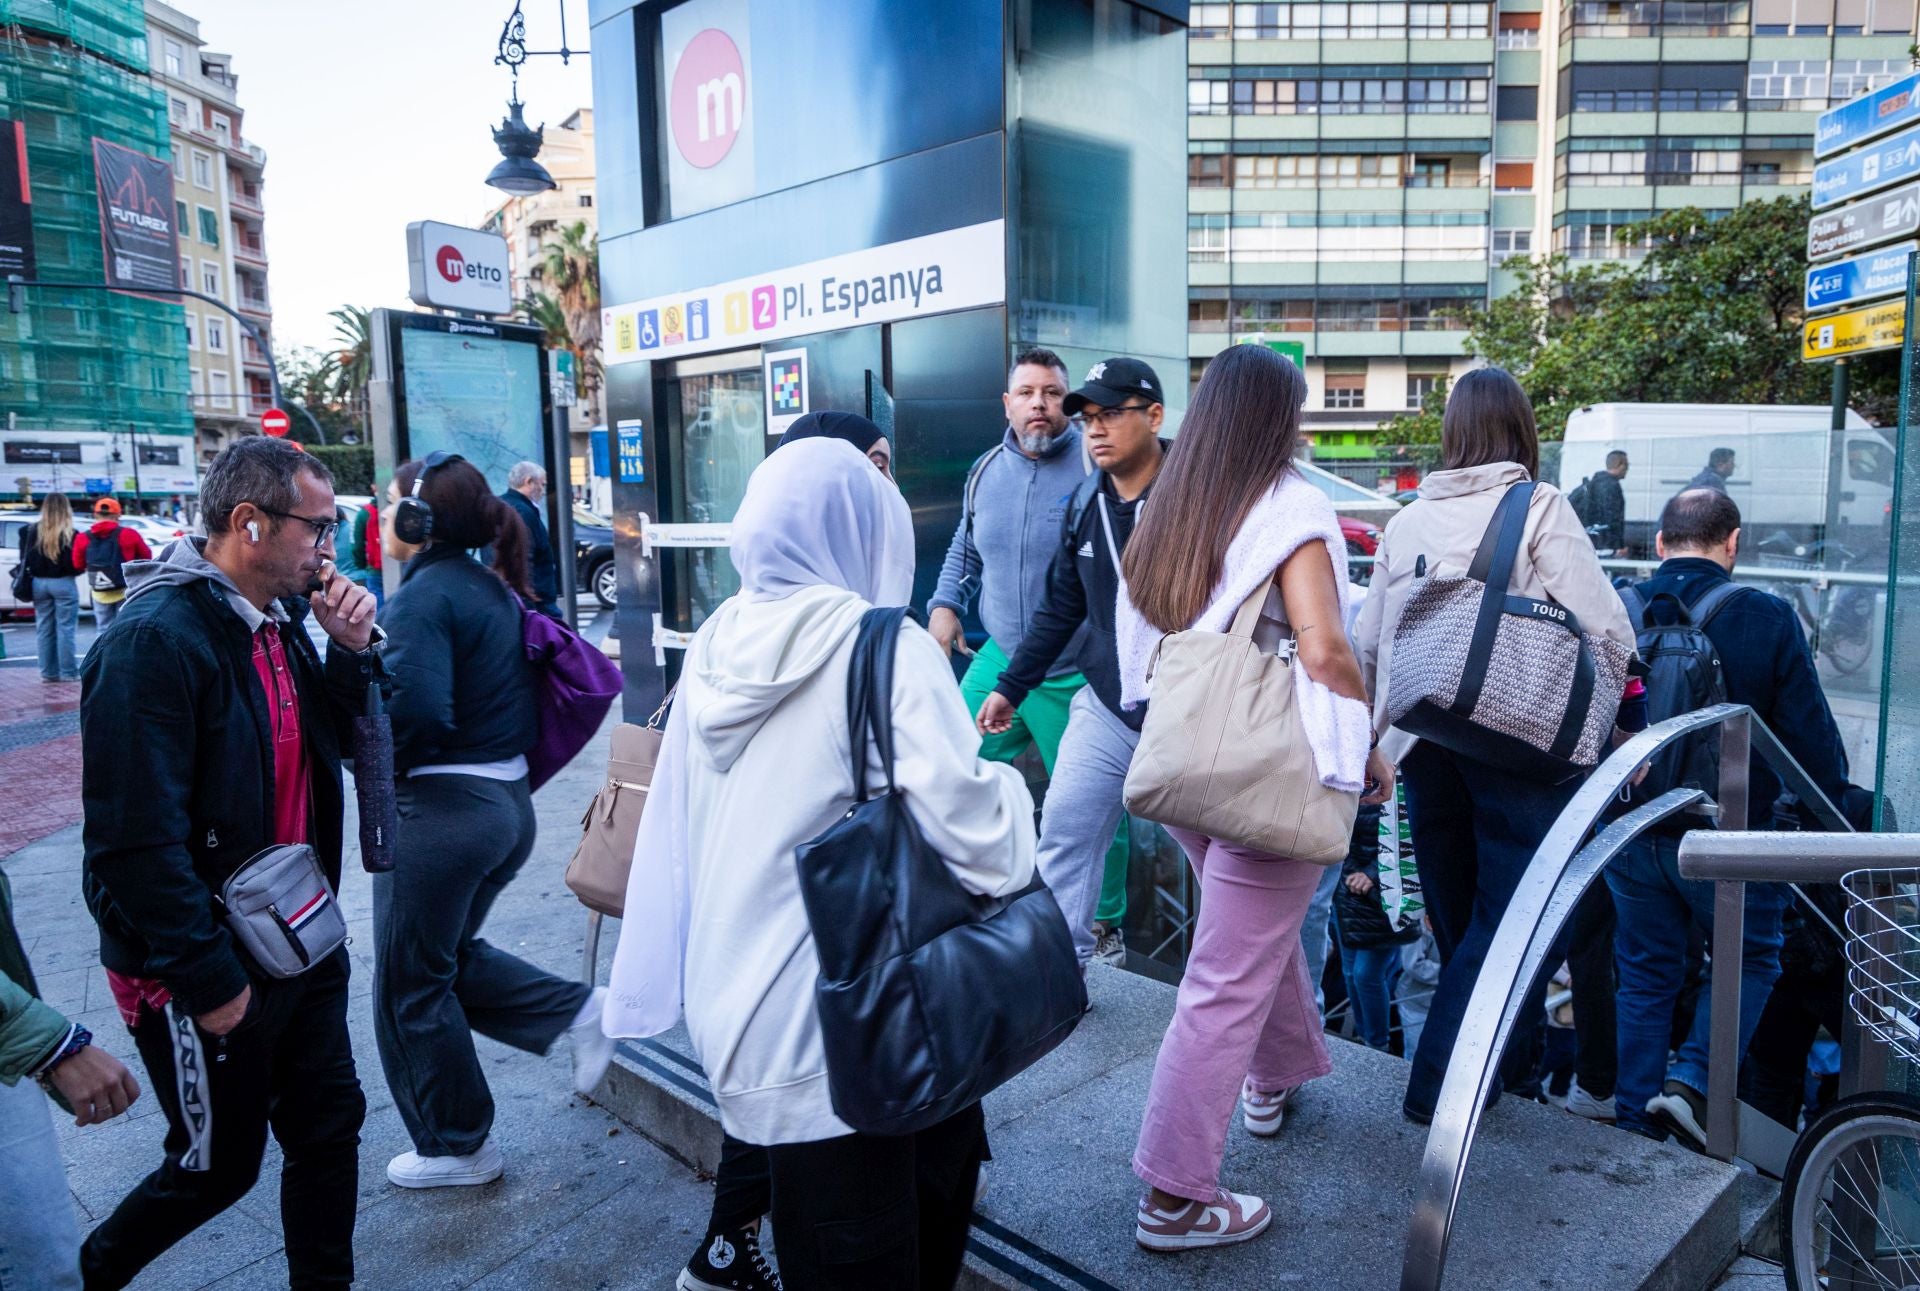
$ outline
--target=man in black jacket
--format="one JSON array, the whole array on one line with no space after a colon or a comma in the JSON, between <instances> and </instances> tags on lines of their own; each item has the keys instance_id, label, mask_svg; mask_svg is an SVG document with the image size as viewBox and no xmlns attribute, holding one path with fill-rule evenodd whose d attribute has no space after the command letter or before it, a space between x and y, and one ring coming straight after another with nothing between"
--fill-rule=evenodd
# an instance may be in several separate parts
<instances>
[{"instance_id":1,"label":"man in black jacket","mask_svg":"<svg viewBox=\"0 0 1920 1291\"><path fill-rule=\"evenodd\" d=\"M519 516L529 532L528 561L528 581L536 599L532 608L553 618L563 618L558 601L558 587L556 557L540 506L547 493L547 474L539 464L529 461L520 461L509 472L507 491L500 496Z\"/></svg>"},{"instance_id":2,"label":"man in black jacket","mask_svg":"<svg viewBox=\"0 0 1920 1291\"><path fill-rule=\"evenodd\" d=\"M1606 456L1604 469L1597 472L1586 481L1581 515L1596 548L1604 555L1627 556L1624 489L1621 483L1629 471L1628 454L1621 450L1612 450Z\"/></svg>"},{"instance_id":3,"label":"man in black jacket","mask_svg":"<svg viewBox=\"0 0 1920 1291\"><path fill-rule=\"evenodd\" d=\"M1014 655L981 708L976 722L985 735L1007 730L1020 703L1038 685L1084 623L1087 628L1076 661L1090 683L1074 696L1046 800L1036 867L1065 912L1083 968L1096 952L1094 918L1101 893L1106 849L1124 813L1122 789L1146 710L1122 710L1114 624L1122 554L1167 448L1158 436L1165 413L1159 380L1147 363L1118 357L1092 368L1086 383L1066 398L1066 411L1083 419L1085 443L1097 470L1073 496L1048 573L1045 593Z\"/></svg>"},{"instance_id":4,"label":"man in black jacket","mask_svg":"<svg viewBox=\"0 0 1920 1291\"><path fill-rule=\"evenodd\" d=\"M292 979L270 978L222 923L216 898L229 878L258 852L278 844L310 844L337 892L342 850L341 742L377 671L373 597L333 569L336 510L329 471L289 441L249 436L232 444L206 469L201 490L208 538L175 542L164 559L129 566L129 596L114 628L88 653L83 672L84 896L100 928L102 964L167 1118L166 1158L86 1240L81 1265L89 1288L123 1287L159 1254L246 1195L258 1174L269 1129L285 1152L280 1201L291 1284L297 1288L346 1287L352 1282L358 1134L365 1112L346 1025L348 958L344 947ZM332 641L324 667L301 622L309 611ZM128 730L138 734L140 757L126 757Z\"/></svg>"},{"instance_id":5,"label":"man in black jacket","mask_svg":"<svg viewBox=\"0 0 1920 1291\"><path fill-rule=\"evenodd\" d=\"M1682 986L1689 929L1695 923L1711 931L1714 912L1713 884L1682 878L1678 871L1679 826L1645 835L1611 863L1606 873L1617 913L1616 958L1619 979L1617 1113L1619 1126L1658 1138L1675 1131L1703 1147L1710 1007L1702 998L1691 1031L1670 1068L1667 1060L1673 1015ZM1832 802L1841 803L1847 789L1847 759L1797 616L1789 604L1756 587L1729 594L1701 628L1716 650L1728 701L1749 705ZM1724 491L1690 488L1666 503L1655 545L1664 563L1636 590L1652 616L1660 614L1662 595L1691 607L1730 579L1740 538L1740 510ZM1744 1053L1779 970L1786 888L1772 884L1747 885L1738 1052ZM1749 762L1748 819L1735 827L1767 829L1783 783L1757 754Z\"/></svg>"}]
</instances>

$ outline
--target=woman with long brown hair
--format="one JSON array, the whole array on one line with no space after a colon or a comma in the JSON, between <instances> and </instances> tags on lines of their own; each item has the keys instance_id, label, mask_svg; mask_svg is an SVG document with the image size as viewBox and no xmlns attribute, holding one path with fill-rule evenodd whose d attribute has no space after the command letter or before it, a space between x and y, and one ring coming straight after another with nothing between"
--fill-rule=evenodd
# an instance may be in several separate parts
<instances>
[{"instance_id":1,"label":"woman with long brown hair","mask_svg":"<svg viewBox=\"0 0 1920 1291\"><path fill-rule=\"evenodd\" d=\"M1510 488L1538 477L1539 449L1534 413L1518 381L1502 368L1487 367L1464 374L1451 389L1442 423L1441 468L1424 478L1416 501L1394 516L1381 539L1369 592L1354 631L1361 667L1374 699L1374 733L1399 765L1427 907L1444 967L1415 1053L1403 1110L1417 1124L1430 1121L1470 994L1500 918L1541 841L1580 785L1578 779L1557 784L1534 780L1426 739L1417 742L1389 724L1390 692L1394 684L1394 634L1420 569L1468 570L1496 509ZM1634 631L1578 516L1557 488L1541 482L1534 487L1509 589L1511 595L1560 605L1585 627L1633 649ZM1595 1088L1586 1092L1604 1100L1613 1091Z\"/></svg>"},{"instance_id":2,"label":"woman with long brown hair","mask_svg":"<svg viewBox=\"0 0 1920 1291\"><path fill-rule=\"evenodd\" d=\"M1126 586L1116 617L1124 704L1148 698L1151 653L1162 636L1188 630L1224 631L1241 605L1265 588L1266 600L1255 642L1274 653L1290 635L1306 677L1296 691L1321 783L1380 802L1391 789L1391 770L1369 747L1361 676L1344 630L1344 545L1330 501L1293 468L1307 384L1296 365L1263 347L1233 346L1213 360L1204 374L1124 558ZM1200 833L1169 829L1190 860L1200 893L1198 919L1174 1014L1156 1064L1133 1169L1152 1189L1139 1205L1135 1239L1150 1250L1183 1250L1247 1240L1265 1229L1272 1212L1261 1198L1224 1191L1218 1178L1237 1101L1251 1134L1276 1134L1293 1090L1331 1070L1299 931L1323 869L1310 862L1265 854Z\"/></svg>"},{"instance_id":3,"label":"woman with long brown hair","mask_svg":"<svg viewBox=\"0 0 1920 1291\"><path fill-rule=\"evenodd\" d=\"M490 1137L495 1107L470 1032L544 1055L561 1035L571 1033L577 1084L590 1089L605 1071L612 1047L599 1030L602 996L580 983L547 972L479 938L489 909L529 856L536 837L526 755L538 738L538 696L523 642L522 602L531 600L527 572L528 531L477 468L453 454L401 465L381 511L385 555L406 565L401 586L379 615L387 638L399 826L394 869L373 879L376 964L375 1033L388 1084L415 1148L391 1160L389 1181L410 1188L474 1185L500 1177L505 1162ZM490 547L491 568L470 553ZM404 498L413 514L405 524L397 519Z\"/></svg>"},{"instance_id":4,"label":"woman with long brown hair","mask_svg":"<svg viewBox=\"0 0 1920 1291\"><path fill-rule=\"evenodd\" d=\"M76 641L78 608L77 567L74 562L75 531L70 501L63 493L49 492L43 499L38 521L22 530L19 541L20 563L32 578L32 602L36 618L36 644L42 680L48 682L75 682L79 680Z\"/></svg>"}]
</instances>

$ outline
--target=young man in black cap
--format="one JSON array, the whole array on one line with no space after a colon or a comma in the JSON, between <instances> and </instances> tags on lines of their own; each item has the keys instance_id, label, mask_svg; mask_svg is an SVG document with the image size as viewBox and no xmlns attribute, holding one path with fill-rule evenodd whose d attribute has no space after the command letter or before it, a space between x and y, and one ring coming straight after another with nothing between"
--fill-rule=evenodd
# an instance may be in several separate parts
<instances>
[{"instance_id":1,"label":"young man in black cap","mask_svg":"<svg viewBox=\"0 0 1920 1291\"><path fill-rule=\"evenodd\" d=\"M1136 359L1114 358L1092 366L1083 384L1065 399L1065 411L1081 420L1085 442L1097 471L1074 494L1048 574L1045 594L1018 648L979 712L978 725L984 734L1005 731L1019 705L1085 624L1076 659L1089 684L1075 695L1046 800L1037 865L1067 917L1083 968L1097 950L1096 924L1115 930L1125 907L1126 866L1101 861L1124 813L1122 790L1146 710L1122 711L1114 624L1123 549L1163 461L1166 445L1159 437L1165 413L1161 384L1150 366Z\"/></svg>"}]
</instances>

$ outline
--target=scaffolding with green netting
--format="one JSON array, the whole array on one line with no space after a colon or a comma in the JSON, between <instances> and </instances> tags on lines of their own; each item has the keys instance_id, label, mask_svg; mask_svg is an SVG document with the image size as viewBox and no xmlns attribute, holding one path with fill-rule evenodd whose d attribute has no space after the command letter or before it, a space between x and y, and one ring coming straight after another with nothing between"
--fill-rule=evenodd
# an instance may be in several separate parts
<instances>
[{"instance_id":1,"label":"scaffolding with green netting","mask_svg":"<svg viewBox=\"0 0 1920 1291\"><path fill-rule=\"evenodd\" d=\"M159 158L172 157L165 97L148 79L144 9L139 0L0 0L0 116L24 122L33 218L34 278L100 284L105 271L93 152L95 137ZM28 290L21 314L0 312L0 413L14 428L191 435L194 430L183 312L179 303L117 292L44 289Z\"/></svg>"}]
</instances>

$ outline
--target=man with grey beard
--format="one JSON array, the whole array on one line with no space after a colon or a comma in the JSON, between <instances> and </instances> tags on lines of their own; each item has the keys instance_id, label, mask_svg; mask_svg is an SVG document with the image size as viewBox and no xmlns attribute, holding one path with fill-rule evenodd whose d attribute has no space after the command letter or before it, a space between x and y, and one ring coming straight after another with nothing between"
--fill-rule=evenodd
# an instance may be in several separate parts
<instances>
[{"instance_id":1,"label":"man with grey beard","mask_svg":"<svg viewBox=\"0 0 1920 1291\"><path fill-rule=\"evenodd\" d=\"M1029 347L1014 358L1003 403L1008 423L1001 442L975 462L967 475L961 516L929 607L929 630L944 649L972 657L961 685L968 707L976 716L1018 648L1045 596L1047 575L1060 544L1069 502L1089 472L1078 431L1063 407L1071 383L1063 361L1051 350ZM1033 744L1051 776L1074 694L1087 683L1074 663L1087 630L1084 624L1061 651L1043 683L1026 694L1007 729L984 737L979 756L1009 763ZM1125 954L1118 927L1124 912L1125 828L1112 848L1113 899L1102 903L1096 926L1100 958L1115 962ZM975 597L988 638L975 653L967 647L960 616Z\"/></svg>"}]
</instances>

